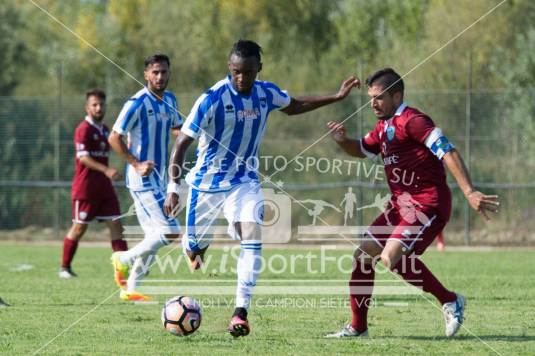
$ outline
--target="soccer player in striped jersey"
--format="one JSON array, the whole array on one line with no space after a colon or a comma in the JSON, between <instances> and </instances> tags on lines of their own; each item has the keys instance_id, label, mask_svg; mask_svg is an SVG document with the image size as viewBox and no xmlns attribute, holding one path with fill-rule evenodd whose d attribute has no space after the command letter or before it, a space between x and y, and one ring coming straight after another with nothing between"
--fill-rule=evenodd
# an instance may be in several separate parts
<instances>
[{"instance_id":1,"label":"soccer player in striped jersey","mask_svg":"<svg viewBox=\"0 0 535 356\"><path fill-rule=\"evenodd\" d=\"M272 83L255 79L262 68L261 57L261 47L253 41L241 40L234 44L230 52L228 66L230 75L215 84L197 100L175 142L171 159L168 193L165 204L166 213L171 214L179 205L178 187L180 173L186 150L195 139L199 139L196 164L187 175L186 180L190 187L186 215L186 232L182 239L184 251L194 267L200 267L203 256L213 236L206 231L222 211L229 224L228 232L233 238L241 240L241 250L237 265L237 278L236 307L229 326L229 332L235 337L248 335L250 329L247 319L252 293L259 273L262 246L260 228L263 216L263 199L255 161L265 131L269 113L277 109L289 115L301 114L344 99L352 89L361 85L355 76L347 79L336 94L325 96L292 97Z\"/></svg>"},{"instance_id":2,"label":"soccer player in striped jersey","mask_svg":"<svg viewBox=\"0 0 535 356\"><path fill-rule=\"evenodd\" d=\"M166 173L170 132L177 134L182 123L178 110L178 105L174 94L166 90L170 74L170 60L165 54L156 54L146 59L144 74L147 85L125 103L114 125L109 141L113 149L127 162L126 175L126 184L134 201L136 214L145 235L143 240L130 250L112 255L116 283L122 288L120 296L122 300L149 300L150 298L136 291L138 283L146 274L159 248L169 244L179 236L180 228L177 220L164 214L163 207L167 185L167 177ZM128 136L128 145L123 141L123 136Z\"/></svg>"}]
</instances>

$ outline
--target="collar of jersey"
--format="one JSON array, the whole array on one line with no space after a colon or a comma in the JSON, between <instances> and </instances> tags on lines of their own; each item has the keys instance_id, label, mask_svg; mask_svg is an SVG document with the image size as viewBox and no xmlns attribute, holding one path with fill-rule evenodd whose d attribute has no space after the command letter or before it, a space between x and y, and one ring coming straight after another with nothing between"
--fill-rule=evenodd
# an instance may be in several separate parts
<instances>
[{"instance_id":1,"label":"collar of jersey","mask_svg":"<svg viewBox=\"0 0 535 356\"><path fill-rule=\"evenodd\" d=\"M104 124L99 124L94 121L90 116L86 115L85 118L86 121L92 126L98 129L100 133L102 133L103 125Z\"/></svg>"},{"instance_id":2,"label":"collar of jersey","mask_svg":"<svg viewBox=\"0 0 535 356\"><path fill-rule=\"evenodd\" d=\"M151 96L149 97L156 101L163 101L165 94L165 90L164 93L162 95L161 99L157 98L148 88L149 87L145 86L145 90L147 94L147 95Z\"/></svg>"},{"instance_id":3,"label":"collar of jersey","mask_svg":"<svg viewBox=\"0 0 535 356\"><path fill-rule=\"evenodd\" d=\"M229 74L226 78L226 84L233 95L239 96L247 99L251 97L255 89L255 85L253 83L253 86L249 95L246 95L238 93L235 89L232 84L230 75Z\"/></svg>"},{"instance_id":4,"label":"collar of jersey","mask_svg":"<svg viewBox=\"0 0 535 356\"><path fill-rule=\"evenodd\" d=\"M403 102L402 103L398 108L395 113L394 116L400 116L407 106L407 104Z\"/></svg>"}]
</instances>

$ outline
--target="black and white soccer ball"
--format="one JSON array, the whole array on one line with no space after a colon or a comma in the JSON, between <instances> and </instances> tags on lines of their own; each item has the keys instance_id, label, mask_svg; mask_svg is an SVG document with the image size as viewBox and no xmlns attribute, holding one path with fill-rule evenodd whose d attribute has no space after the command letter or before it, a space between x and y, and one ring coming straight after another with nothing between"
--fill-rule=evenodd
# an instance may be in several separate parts
<instances>
[{"instance_id":1,"label":"black and white soccer ball","mask_svg":"<svg viewBox=\"0 0 535 356\"><path fill-rule=\"evenodd\" d=\"M164 328L172 334L178 336L186 336L195 332L200 326L202 318L202 311L200 306L196 300L190 297L182 296L177 296L168 300L163 307L161 314L161 318Z\"/></svg>"}]
</instances>

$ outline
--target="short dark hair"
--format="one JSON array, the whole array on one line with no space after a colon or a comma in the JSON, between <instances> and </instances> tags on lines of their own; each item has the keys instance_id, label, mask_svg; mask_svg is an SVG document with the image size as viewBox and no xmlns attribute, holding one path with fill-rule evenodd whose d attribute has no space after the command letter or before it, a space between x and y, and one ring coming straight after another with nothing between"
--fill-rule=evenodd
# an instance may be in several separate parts
<instances>
[{"instance_id":1,"label":"short dark hair","mask_svg":"<svg viewBox=\"0 0 535 356\"><path fill-rule=\"evenodd\" d=\"M375 72L366 79L366 86L370 87L375 84L380 84L385 89L387 89L387 92L391 95L400 91L403 96L404 88L404 84L403 80L399 74L395 72L392 68L385 68L379 70Z\"/></svg>"},{"instance_id":2,"label":"short dark hair","mask_svg":"<svg viewBox=\"0 0 535 356\"><path fill-rule=\"evenodd\" d=\"M164 54L158 53L159 54L154 54L145 59L144 64L144 68L146 69L151 65L157 63L167 63L168 66L170 66L170 61L168 56Z\"/></svg>"},{"instance_id":3,"label":"short dark hair","mask_svg":"<svg viewBox=\"0 0 535 356\"><path fill-rule=\"evenodd\" d=\"M92 88L94 89L91 89L86 92L86 101L92 96L94 96L101 99L105 101L106 99L106 95L104 91L100 89L96 88Z\"/></svg>"},{"instance_id":4,"label":"short dark hair","mask_svg":"<svg viewBox=\"0 0 535 356\"><path fill-rule=\"evenodd\" d=\"M262 49L260 45L253 41L240 39L234 44L229 54L229 58L234 54L242 58L252 57L256 57L260 63L261 61L261 57Z\"/></svg>"}]
</instances>

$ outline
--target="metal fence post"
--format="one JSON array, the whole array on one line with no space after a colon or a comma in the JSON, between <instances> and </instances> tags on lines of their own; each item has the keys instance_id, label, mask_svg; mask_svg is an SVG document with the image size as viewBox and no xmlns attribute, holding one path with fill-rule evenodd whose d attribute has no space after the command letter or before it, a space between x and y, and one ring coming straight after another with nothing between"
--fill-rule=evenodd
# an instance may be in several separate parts
<instances>
[{"instance_id":1,"label":"metal fence post","mask_svg":"<svg viewBox=\"0 0 535 356\"><path fill-rule=\"evenodd\" d=\"M62 113L62 63L60 62L57 69L58 90L57 105L57 119L55 120L54 131L54 179L55 183L60 181L60 134L60 129ZM60 188L56 187L54 190L54 197L55 215L53 219L54 223L54 229L55 235L59 238L61 238L60 231Z\"/></svg>"},{"instance_id":2,"label":"metal fence post","mask_svg":"<svg viewBox=\"0 0 535 356\"><path fill-rule=\"evenodd\" d=\"M472 51L469 51L468 61L467 76L467 82L465 116L465 160L468 171L472 170L471 169L471 103L472 81L472 63L473 59L472 55ZM464 227L465 233L464 239L465 245L470 245L470 208L469 204L467 200L465 200L464 205Z\"/></svg>"}]
</instances>

